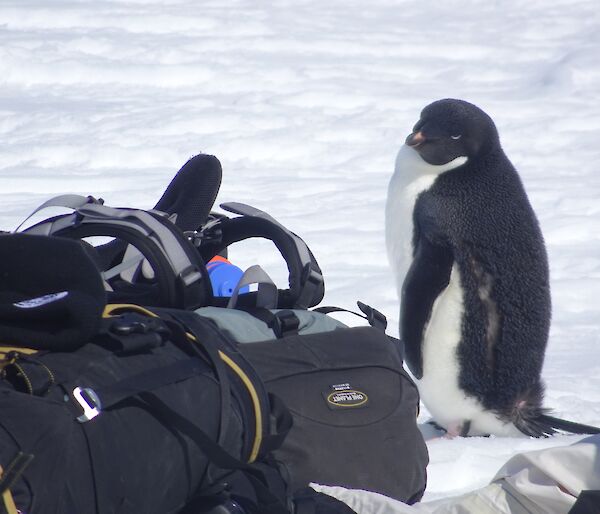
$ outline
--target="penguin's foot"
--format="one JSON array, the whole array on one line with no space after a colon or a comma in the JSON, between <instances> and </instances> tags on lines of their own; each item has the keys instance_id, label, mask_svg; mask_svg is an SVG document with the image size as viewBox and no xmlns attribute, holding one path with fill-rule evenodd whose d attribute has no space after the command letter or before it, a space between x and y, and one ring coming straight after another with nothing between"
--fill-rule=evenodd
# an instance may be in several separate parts
<instances>
[{"instance_id":1,"label":"penguin's foot","mask_svg":"<svg viewBox=\"0 0 600 514\"><path fill-rule=\"evenodd\" d=\"M447 433L446 433L445 437L451 439L458 437L467 437L471 426L471 420L465 420L458 422L450 423L446 428Z\"/></svg>"}]
</instances>

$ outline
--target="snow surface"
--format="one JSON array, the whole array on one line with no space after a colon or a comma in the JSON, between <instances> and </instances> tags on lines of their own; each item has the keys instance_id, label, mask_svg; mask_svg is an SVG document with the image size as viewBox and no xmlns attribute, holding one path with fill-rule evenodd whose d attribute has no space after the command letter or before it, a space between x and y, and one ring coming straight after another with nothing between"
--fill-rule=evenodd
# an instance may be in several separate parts
<instances>
[{"instance_id":1,"label":"snow surface","mask_svg":"<svg viewBox=\"0 0 600 514\"><path fill-rule=\"evenodd\" d=\"M245 201L269 212L308 242L323 268L327 287L325 303L353 308L356 298L373 305L389 316L391 332L396 335L398 318L395 285L385 255L383 220L386 190L398 149L426 104L443 97L459 97L479 105L496 120L505 150L521 174L545 234L550 258L554 317L543 375L547 385L546 404L564 418L600 425L600 169L600 11L597 0L450 0L446 2L390 0L203 1L183 0L0 0L0 228L11 229L48 196L66 192L100 195L111 205L152 207L177 169L191 156L203 151L220 157L225 173L219 201ZM561 436L546 440L481 438L430 440L429 485L425 500L461 493L485 485L505 460L516 452L574 442L578 437ZM271 243L240 244L231 255L240 267L259 262L281 283L287 274ZM424 408L420 420L429 418Z\"/></svg>"}]
</instances>

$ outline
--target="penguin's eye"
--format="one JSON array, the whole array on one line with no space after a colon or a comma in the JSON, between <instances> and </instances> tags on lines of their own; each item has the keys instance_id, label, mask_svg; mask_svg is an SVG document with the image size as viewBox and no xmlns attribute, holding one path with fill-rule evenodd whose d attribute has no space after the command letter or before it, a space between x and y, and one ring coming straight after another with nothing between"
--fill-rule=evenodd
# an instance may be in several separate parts
<instances>
[{"instance_id":1,"label":"penguin's eye","mask_svg":"<svg viewBox=\"0 0 600 514\"><path fill-rule=\"evenodd\" d=\"M456 140L458 140L463 136L460 134L456 135L450 135L451 139Z\"/></svg>"}]
</instances>

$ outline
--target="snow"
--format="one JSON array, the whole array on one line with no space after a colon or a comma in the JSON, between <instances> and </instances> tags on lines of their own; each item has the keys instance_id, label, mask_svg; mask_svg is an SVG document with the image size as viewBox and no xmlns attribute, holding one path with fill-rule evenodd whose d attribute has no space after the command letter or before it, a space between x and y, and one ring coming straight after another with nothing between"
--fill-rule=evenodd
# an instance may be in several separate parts
<instances>
[{"instance_id":1,"label":"snow","mask_svg":"<svg viewBox=\"0 0 600 514\"><path fill-rule=\"evenodd\" d=\"M0 11L0 227L9 231L50 195L71 192L101 196L111 205L152 207L177 169L191 156L203 151L218 156L224 167L224 182L218 200L247 202L269 212L308 242L324 271L327 289L325 303L352 308L358 298L388 315L391 334L397 334L398 313L394 281L385 256L384 221L385 196L396 153L426 104L443 97L459 97L479 105L495 119L505 150L520 172L544 232L549 252L554 315L543 375L547 385L546 402L560 417L600 425L600 300L600 100L600 12L596 0L452 0L447 2L388 0L273 1L111 0L1 0ZM429 483L426 501L460 493L485 485L511 454L575 441L577 436L560 436L547 440L479 438L430 441ZM282 283L287 271L269 242L239 244L231 256L242 268L258 262ZM425 407L419 421L429 419Z\"/></svg>"}]
</instances>

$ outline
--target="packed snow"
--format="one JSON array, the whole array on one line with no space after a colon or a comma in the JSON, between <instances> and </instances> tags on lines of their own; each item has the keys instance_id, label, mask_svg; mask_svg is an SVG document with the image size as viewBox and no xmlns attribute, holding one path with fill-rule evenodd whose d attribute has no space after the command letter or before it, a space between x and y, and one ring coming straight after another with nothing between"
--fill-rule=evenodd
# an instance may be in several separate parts
<instances>
[{"instance_id":1,"label":"packed snow","mask_svg":"<svg viewBox=\"0 0 600 514\"><path fill-rule=\"evenodd\" d=\"M600 426L600 80L600 11L596 0L453 0L448 2L391 0L206 1L180 0L0 0L0 228L10 230L49 196L69 192L101 196L109 206L152 207L178 168L191 156L201 152L217 155L225 171L218 201L243 201L267 211L307 241L324 271L327 304L353 308L358 298L387 314L392 335L398 335L397 291L385 256L383 207L396 153L426 104L443 97L463 98L480 106L495 119L505 151L520 173L544 232L549 254L553 297L553 322L543 374L547 386L546 403L559 417ZM432 439L428 443L431 461L425 501L459 494L485 485L508 458L520 451L573 443L581 437L559 436L544 440L497 438ZM286 282L286 268L270 242L237 244L230 256L241 268L260 263L280 283ZM430 418L424 407L419 422Z\"/></svg>"}]
</instances>

